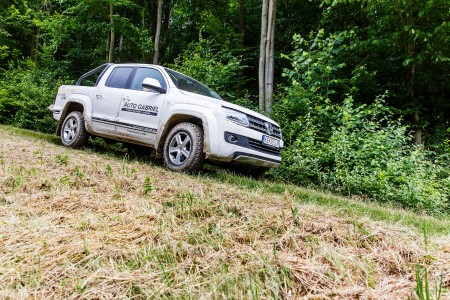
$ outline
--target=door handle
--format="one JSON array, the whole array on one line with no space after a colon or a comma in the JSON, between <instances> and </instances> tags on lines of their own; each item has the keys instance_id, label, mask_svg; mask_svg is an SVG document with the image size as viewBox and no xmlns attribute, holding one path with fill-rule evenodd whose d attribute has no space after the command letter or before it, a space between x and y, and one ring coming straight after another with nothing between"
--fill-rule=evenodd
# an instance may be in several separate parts
<instances>
[{"instance_id":1,"label":"door handle","mask_svg":"<svg viewBox=\"0 0 450 300\"><path fill-rule=\"evenodd\" d=\"M128 96L124 96L123 99L123 101L127 101L126 102L130 101L130 97Z\"/></svg>"},{"instance_id":2,"label":"door handle","mask_svg":"<svg viewBox=\"0 0 450 300\"><path fill-rule=\"evenodd\" d=\"M102 97L102 94L96 94L96 98L99 99L103 98Z\"/></svg>"}]
</instances>

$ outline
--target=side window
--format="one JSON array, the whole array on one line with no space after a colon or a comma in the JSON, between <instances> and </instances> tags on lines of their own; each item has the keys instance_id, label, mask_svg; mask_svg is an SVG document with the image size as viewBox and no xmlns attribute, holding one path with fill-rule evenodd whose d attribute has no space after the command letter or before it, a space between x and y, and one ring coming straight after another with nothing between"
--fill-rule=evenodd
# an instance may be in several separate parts
<instances>
[{"instance_id":1,"label":"side window","mask_svg":"<svg viewBox=\"0 0 450 300\"><path fill-rule=\"evenodd\" d=\"M110 75L106 83L107 88L108 87L117 88L126 88L131 74L133 70L133 67L116 67Z\"/></svg>"},{"instance_id":2,"label":"side window","mask_svg":"<svg viewBox=\"0 0 450 300\"><path fill-rule=\"evenodd\" d=\"M76 85L85 86L96 86L101 76L106 70L108 66L108 64L104 64L90 71L85 74L83 74L77 82Z\"/></svg>"},{"instance_id":3,"label":"side window","mask_svg":"<svg viewBox=\"0 0 450 300\"><path fill-rule=\"evenodd\" d=\"M139 68L137 71L132 84L131 87L132 90L137 90L141 91L143 90L142 83L143 82L145 78L152 78L158 80L162 88L166 89L167 85L163 77L159 71L155 69L149 68Z\"/></svg>"}]
</instances>

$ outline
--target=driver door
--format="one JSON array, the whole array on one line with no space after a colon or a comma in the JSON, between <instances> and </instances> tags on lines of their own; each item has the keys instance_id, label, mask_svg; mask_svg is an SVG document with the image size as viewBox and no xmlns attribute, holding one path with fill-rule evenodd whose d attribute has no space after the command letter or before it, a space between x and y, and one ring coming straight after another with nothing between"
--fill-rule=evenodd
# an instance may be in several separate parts
<instances>
[{"instance_id":1,"label":"driver door","mask_svg":"<svg viewBox=\"0 0 450 300\"><path fill-rule=\"evenodd\" d=\"M161 93L143 88L142 84L145 78L149 78L156 79L160 84L162 88L167 89L167 83L159 70L149 67L139 67L136 71L134 78L129 89L124 91L122 100L118 115L118 120L116 129L118 134L125 136L130 139L145 143L154 147L156 140L156 135L166 94Z\"/></svg>"}]
</instances>

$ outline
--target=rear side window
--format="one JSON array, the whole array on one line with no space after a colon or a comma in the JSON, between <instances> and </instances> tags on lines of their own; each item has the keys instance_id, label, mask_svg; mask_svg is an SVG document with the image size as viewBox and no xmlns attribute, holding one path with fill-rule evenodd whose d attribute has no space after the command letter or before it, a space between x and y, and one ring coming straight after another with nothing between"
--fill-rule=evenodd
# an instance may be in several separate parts
<instances>
[{"instance_id":1,"label":"rear side window","mask_svg":"<svg viewBox=\"0 0 450 300\"><path fill-rule=\"evenodd\" d=\"M143 90L142 83L143 82L145 78L150 78L158 80L162 88L166 89L167 87L166 83L160 72L158 70L150 68L139 68L137 71L133 81L133 83L131 87L132 90L138 90L142 91Z\"/></svg>"},{"instance_id":2,"label":"rear side window","mask_svg":"<svg viewBox=\"0 0 450 300\"><path fill-rule=\"evenodd\" d=\"M107 88L108 87L117 88L125 88L129 86L130 76L133 70L133 67L116 67L110 75L106 83Z\"/></svg>"}]
</instances>

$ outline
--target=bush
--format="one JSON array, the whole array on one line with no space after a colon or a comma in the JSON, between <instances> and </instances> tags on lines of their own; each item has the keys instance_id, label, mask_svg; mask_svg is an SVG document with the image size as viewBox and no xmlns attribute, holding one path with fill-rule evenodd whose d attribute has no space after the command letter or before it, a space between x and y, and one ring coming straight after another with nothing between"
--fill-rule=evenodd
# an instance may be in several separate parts
<instances>
[{"instance_id":1,"label":"bush","mask_svg":"<svg viewBox=\"0 0 450 300\"><path fill-rule=\"evenodd\" d=\"M39 69L31 60L23 63L17 68L6 71L0 80L0 123L48 133L54 132L56 124L52 119L48 107L53 101L58 87L62 84L61 80L56 80L54 71Z\"/></svg>"},{"instance_id":2,"label":"bush","mask_svg":"<svg viewBox=\"0 0 450 300\"><path fill-rule=\"evenodd\" d=\"M325 141L320 139L321 124L316 122L313 117L309 116L300 124L301 132L293 144L283 151L283 167L278 171L278 175L285 178L289 178L297 184L324 188L346 194L361 194L380 201L395 201L403 206L431 213L439 213L450 212L449 198L450 194L450 178L447 169L433 162L422 146L412 146L408 128L401 124L400 120L395 120L391 112L385 106L382 97L378 98L371 106L361 105L355 108L353 99L349 96L342 106L335 106L336 125L332 128L330 138Z\"/></svg>"},{"instance_id":3,"label":"bush","mask_svg":"<svg viewBox=\"0 0 450 300\"><path fill-rule=\"evenodd\" d=\"M283 134L287 147L282 151L283 163L279 169L272 171L274 175L304 186L318 187L348 195L365 195L380 202L393 201L410 208L431 213L450 213L450 172L445 164L448 160L448 152L435 153L420 146L412 146L412 138L408 128L398 116L398 111L387 106L384 99L387 94L379 97L369 105L363 104L367 99L356 104L352 95L357 95L359 80L355 80L365 73L365 66L356 66L352 78L341 77L340 70L346 66L336 60L337 53L349 50L346 44L352 33L343 33L325 37L322 30L308 42L298 36L294 37L297 49L289 56L284 56L291 61L292 69L283 71L290 84L285 89L284 97L274 106L274 117L282 124ZM343 91L347 92L345 99L339 98Z\"/></svg>"}]
</instances>

